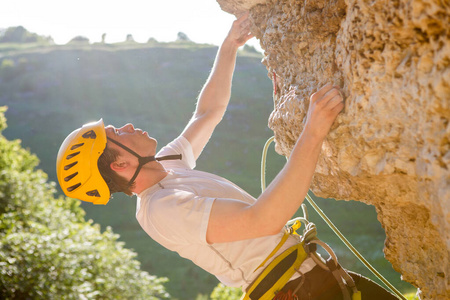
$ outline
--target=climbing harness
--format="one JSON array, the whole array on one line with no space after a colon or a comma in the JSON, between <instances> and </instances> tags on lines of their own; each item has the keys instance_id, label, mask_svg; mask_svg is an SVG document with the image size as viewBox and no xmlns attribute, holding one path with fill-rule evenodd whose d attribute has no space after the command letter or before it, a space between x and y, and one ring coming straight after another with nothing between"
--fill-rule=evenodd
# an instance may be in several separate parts
<instances>
[{"instance_id":1,"label":"climbing harness","mask_svg":"<svg viewBox=\"0 0 450 300\"><path fill-rule=\"evenodd\" d=\"M336 256L329 246L317 238L317 231L315 225L307 220L307 216L306 205L302 205L304 217L300 217L293 220L289 221L285 228L285 233L277 246L261 264L255 271L264 266L269 259L273 257L285 242L290 235L295 235L299 237L300 242L289 248L273 259L248 288L241 300L253 300L257 299L264 300L293 300L298 299L296 293L303 284L305 276L300 270L300 266L309 256L322 268L327 271L330 271L337 281L343 295L343 300L361 300L361 293L357 290L356 285L353 279L339 264ZM300 282L294 290L285 293L280 290L289 282L295 273L300 274L301 278ZM316 253L317 245L322 247L330 254L330 259L325 261ZM296 232L300 229L302 222L305 226L302 236Z\"/></svg>"},{"instance_id":2,"label":"climbing harness","mask_svg":"<svg viewBox=\"0 0 450 300\"><path fill-rule=\"evenodd\" d=\"M298 244L288 249L274 259L262 273L258 277L256 281L251 285L243 299L257 299L266 300L273 299L281 288L285 285L296 272L307 257L307 248L304 247L304 244Z\"/></svg>"},{"instance_id":3,"label":"climbing harness","mask_svg":"<svg viewBox=\"0 0 450 300\"><path fill-rule=\"evenodd\" d=\"M313 200L310 195L310 190L306 195L306 199L315 210L322 218L332 230L359 260L381 281L400 299L407 300L399 291L376 270L358 251L345 237L320 208ZM266 160L268 148L274 140L275 136L273 136L267 140L264 146L263 151L261 165L261 188L264 192L266 185L265 175L266 169ZM322 260L315 255L311 255L313 259L319 266L324 267ZM324 243L326 246L320 245L329 253L333 253L332 257L334 254L329 246ZM301 218L297 218L288 222L287 225L290 225L296 222L296 220ZM304 219L308 219L307 211L303 209ZM313 243L319 244L322 243L320 240L315 240ZM302 209L304 205L302 204ZM330 249L325 249L327 247Z\"/></svg>"}]
</instances>

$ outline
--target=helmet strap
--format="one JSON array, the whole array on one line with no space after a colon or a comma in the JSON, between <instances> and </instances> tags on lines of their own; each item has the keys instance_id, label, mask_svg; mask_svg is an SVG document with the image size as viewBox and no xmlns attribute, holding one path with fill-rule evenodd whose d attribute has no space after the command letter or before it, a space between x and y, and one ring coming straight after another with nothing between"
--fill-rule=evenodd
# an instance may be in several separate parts
<instances>
[{"instance_id":1,"label":"helmet strap","mask_svg":"<svg viewBox=\"0 0 450 300\"><path fill-rule=\"evenodd\" d=\"M117 141L109 137L107 137L107 139L122 148L138 158L138 166L133 176L130 180L128 184L130 186L133 184L140 171L144 165L148 163L153 161L170 160L179 160L183 159L181 154L175 155L170 155L159 157L151 156L147 156L143 157L138 154L134 151L128 147Z\"/></svg>"}]
</instances>

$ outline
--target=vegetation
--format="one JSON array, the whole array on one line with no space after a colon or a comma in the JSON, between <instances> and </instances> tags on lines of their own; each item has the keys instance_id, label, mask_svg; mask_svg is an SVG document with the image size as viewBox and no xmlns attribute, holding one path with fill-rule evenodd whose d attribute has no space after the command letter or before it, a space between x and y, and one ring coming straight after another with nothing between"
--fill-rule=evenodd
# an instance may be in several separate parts
<instances>
[{"instance_id":1,"label":"vegetation","mask_svg":"<svg viewBox=\"0 0 450 300\"><path fill-rule=\"evenodd\" d=\"M114 44L99 44L76 43L60 46L51 45L43 47L37 44L0 43L0 103L10 106L7 114L9 127L3 134L11 139L21 138L23 144L40 158L40 168L47 173L51 181L56 181L55 161L58 148L68 133L87 122L103 118L105 123L119 126L129 122L148 131L162 146L177 136L192 114L197 95L208 75L218 47L185 42L162 43L150 38L148 43L125 42ZM260 190L260 155L265 142L273 133L267 126L267 120L273 108L272 87L265 67L260 63L262 56L249 46L239 53L233 84L233 93L229 109L197 164L198 169L215 173L231 180L258 197ZM143 270L160 277L170 278L165 285L172 297L180 299L195 299L199 296L231 299L235 292L217 285L217 279L151 240L140 227L135 218L135 200L117 193L107 206L94 206L87 202L80 205L87 212L83 219L92 220L101 225L93 231L120 241L136 251ZM315 199L318 203L342 231L382 274L403 290L409 290L412 286L401 282L400 277L384 258L382 250L385 237L384 232L377 220L374 208L358 202ZM310 219L317 224L320 238L330 244L338 255L343 266L372 278L371 274L355 259L311 208ZM270 148L267 167L267 182L271 180L284 164L285 158L278 155ZM71 200L58 200L59 206L79 207ZM108 227L112 227L121 237L113 236Z\"/></svg>"},{"instance_id":2,"label":"vegetation","mask_svg":"<svg viewBox=\"0 0 450 300\"><path fill-rule=\"evenodd\" d=\"M233 288L227 287L222 284L218 284L218 286L214 288L213 292L211 294L210 299L213 300L239 300L241 297L243 293L241 289L237 288Z\"/></svg>"},{"instance_id":3,"label":"vegetation","mask_svg":"<svg viewBox=\"0 0 450 300\"><path fill-rule=\"evenodd\" d=\"M73 38L69 41L68 45L69 44L84 44L88 45L89 43L89 39L83 36L77 36Z\"/></svg>"},{"instance_id":4,"label":"vegetation","mask_svg":"<svg viewBox=\"0 0 450 300\"><path fill-rule=\"evenodd\" d=\"M417 297L416 293L410 293L403 295L409 300L419 300L418 295Z\"/></svg>"},{"instance_id":5,"label":"vegetation","mask_svg":"<svg viewBox=\"0 0 450 300\"><path fill-rule=\"evenodd\" d=\"M5 299L164 299L169 297L162 284L167 280L158 278L140 270L140 263L135 259L136 253L123 248L123 242L118 242L118 236L109 227L101 234L100 227L84 220L84 212L79 206L79 201L67 198L54 198L54 184L48 182L45 172L35 169L38 163L38 158L22 148L19 141L8 141L1 133L6 126L4 108L0 111L0 217L1 221L0 230L0 298Z\"/></svg>"},{"instance_id":6,"label":"vegetation","mask_svg":"<svg viewBox=\"0 0 450 300\"><path fill-rule=\"evenodd\" d=\"M27 30L22 26L18 26L16 27L11 27L4 30L0 30L0 43L40 43L49 44L53 43L53 39L50 37L41 36L34 33L32 33Z\"/></svg>"}]
</instances>

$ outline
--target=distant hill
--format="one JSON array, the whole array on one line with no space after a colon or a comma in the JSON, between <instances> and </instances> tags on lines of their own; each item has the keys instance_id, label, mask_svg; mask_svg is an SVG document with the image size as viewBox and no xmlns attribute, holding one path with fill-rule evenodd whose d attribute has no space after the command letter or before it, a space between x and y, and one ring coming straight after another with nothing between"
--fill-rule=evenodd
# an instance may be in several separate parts
<instances>
[{"instance_id":1,"label":"distant hill","mask_svg":"<svg viewBox=\"0 0 450 300\"><path fill-rule=\"evenodd\" d=\"M198 94L208 76L218 47L184 42L160 43L153 41L146 44L133 43L103 44L73 43L62 46L55 45L4 43L0 44L0 105L7 105L8 128L3 133L9 139L21 139L23 144L41 159L40 167L48 174L51 180L56 181L55 168L56 154L63 139L73 130L87 122L103 118L105 123L120 126L128 122L146 130L159 141L161 147L178 135L192 114ZM262 56L251 49L239 53L233 84L232 99L227 113L197 164L198 169L215 173L233 181L257 197L260 191L260 160L262 148L265 142L273 133L267 126L267 120L273 108L272 85L264 66L260 63ZM112 226L115 232L121 234L121 240L136 251L144 269L152 274L168 277L171 281L167 285L169 293L181 299L194 299L199 293L208 294L218 282L215 278L153 242L140 228L135 218L135 200L118 194L107 206L82 205L88 216L104 227ZM344 226L343 232L349 232L372 258L393 278L399 277L384 259L382 252L384 233L377 221L374 209L361 203L339 202L319 199L336 223ZM367 274L332 236L318 218L319 234L325 241L331 241L344 266ZM286 159L270 150L268 160L268 182L280 170ZM318 217L311 213L313 220Z\"/></svg>"}]
</instances>

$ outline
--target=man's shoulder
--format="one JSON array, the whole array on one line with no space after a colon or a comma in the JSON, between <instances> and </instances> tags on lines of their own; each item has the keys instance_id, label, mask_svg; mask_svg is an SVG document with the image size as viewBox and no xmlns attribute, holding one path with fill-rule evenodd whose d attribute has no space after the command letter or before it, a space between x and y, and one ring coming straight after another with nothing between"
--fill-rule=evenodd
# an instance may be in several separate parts
<instances>
[{"instance_id":1,"label":"man's shoulder","mask_svg":"<svg viewBox=\"0 0 450 300\"><path fill-rule=\"evenodd\" d=\"M184 152L189 146L190 145L186 138L185 138L181 135L176 138L163 147L158 153L158 155L162 154L167 155L166 151L171 153L169 154Z\"/></svg>"},{"instance_id":2,"label":"man's shoulder","mask_svg":"<svg viewBox=\"0 0 450 300\"><path fill-rule=\"evenodd\" d=\"M175 139L171 142L165 146L157 153L157 157L161 156L182 154L181 160L168 160L163 162L163 165L173 168L179 167L192 169L195 168L196 164L191 144L189 142L186 138L180 135Z\"/></svg>"},{"instance_id":3,"label":"man's shoulder","mask_svg":"<svg viewBox=\"0 0 450 300\"><path fill-rule=\"evenodd\" d=\"M170 201L173 198L177 198L189 196L196 196L192 192L182 188L178 188L168 187L160 183L158 183L147 191L145 191L139 195L140 201L147 202L147 204L153 204Z\"/></svg>"},{"instance_id":4,"label":"man's shoulder","mask_svg":"<svg viewBox=\"0 0 450 300\"><path fill-rule=\"evenodd\" d=\"M147 190L142 192L138 197L139 205L139 214L150 215L156 212L160 213L163 212L164 208L168 206L172 199L175 197L176 191L172 189L165 189L159 188L158 184L152 187Z\"/></svg>"},{"instance_id":5,"label":"man's shoulder","mask_svg":"<svg viewBox=\"0 0 450 300\"><path fill-rule=\"evenodd\" d=\"M139 199L140 203L140 213L148 216L149 217L157 215L160 216L173 214L175 212L174 210L186 208L186 206L199 196L190 191L182 189L170 188L160 188L158 189L153 189L151 192L143 194Z\"/></svg>"}]
</instances>

